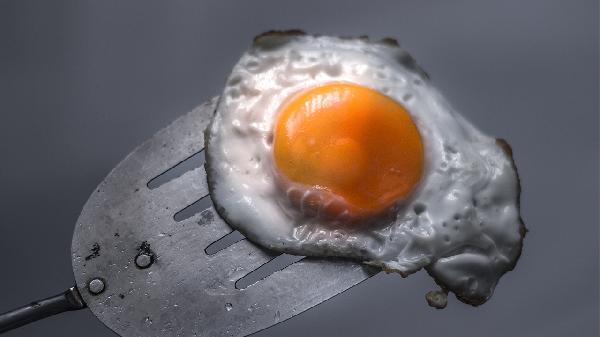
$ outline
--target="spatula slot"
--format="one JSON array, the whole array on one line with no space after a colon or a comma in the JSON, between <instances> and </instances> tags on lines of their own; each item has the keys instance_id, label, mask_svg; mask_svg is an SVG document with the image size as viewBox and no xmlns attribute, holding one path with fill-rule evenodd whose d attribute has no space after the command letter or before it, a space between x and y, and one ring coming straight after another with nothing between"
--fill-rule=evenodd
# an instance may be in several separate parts
<instances>
[{"instance_id":1,"label":"spatula slot","mask_svg":"<svg viewBox=\"0 0 600 337\"><path fill-rule=\"evenodd\" d=\"M293 264L303 259L304 256L293 255L287 254L281 254L262 265L256 269L252 271L236 281L235 286L238 289L244 289L264 279L270 275L284 269Z\"/></svg>"},{"instance_id":2,"label":"spatula slot","mask_svg":"<svg viewBox=\"0 0 600 337\"><path fill-rule=\"evenodd\" d=\"M240 241L246 239L240 232L236 230L226 235L215 241L206 247L205 251L207 255L213 255L222 250L227 248L232 245Z\"/></svg>"},{"instance_id":3,"label":"spatula slot","mask_svg":"<svg viewBox=\"0 0 600 337\"><path fill-rule=\"evenodd\" d=\"M212 201L208 194L200 199L184 208L176 213L175 213L173 217L176 222L180 222L190 218L199 213L211 207Z\"/></svg>"},{"instance_id":4,"label":"spatula slot","mask_svg":"<svg viewBox=\"0 0 600 337\"><path fill-rule=\"evenodd\" d=\"M205 162L204 149L192 155L155 177L150 180L147 185L148 189L155 189L181 176L185 173L192 170L202 166Z\"/></svg>"}]
</instances>

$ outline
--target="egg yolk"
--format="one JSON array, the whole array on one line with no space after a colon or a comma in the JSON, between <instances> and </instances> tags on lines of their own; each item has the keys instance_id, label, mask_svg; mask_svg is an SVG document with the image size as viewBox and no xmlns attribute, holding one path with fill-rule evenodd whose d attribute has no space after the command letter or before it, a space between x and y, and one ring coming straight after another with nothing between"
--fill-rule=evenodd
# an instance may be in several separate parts
<instances>
[{"instance_id":1,"label":"egg yolk","mask_svg":"<svg viewBox=\"0 0 600 337\"><path fill-rule=\"evenodd\" d=\"M355 214L371 214L381 211L395 202L407 197L421 178L424 164L423 144L418 129L407 111L401 104L379 92L363 86L345 83L331 83L322 86L310 88L292 97L280 109L274 129L273 151L277 169L289 181L328 192L343 199L348 210Z\"/></svg>"}]
</instances>

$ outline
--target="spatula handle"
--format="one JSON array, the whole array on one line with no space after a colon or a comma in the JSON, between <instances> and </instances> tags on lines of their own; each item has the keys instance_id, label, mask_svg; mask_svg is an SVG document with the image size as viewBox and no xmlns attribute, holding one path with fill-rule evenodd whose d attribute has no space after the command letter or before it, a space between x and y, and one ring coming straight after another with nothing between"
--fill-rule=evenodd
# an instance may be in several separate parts
<instances>
[{"instance_id":1,"label":"spatula handle","mask_svg":"<svg viewBox=\"0 0 600 337\"><path fill-rule=\"evenodd\" d=\"M85 303L82 299L76 287L71 287L66 292L38 301L33 302L20 308L0 314L0 334L24 325L62 312L82 309L86 307Z\"/></svg>"}]
</instances>

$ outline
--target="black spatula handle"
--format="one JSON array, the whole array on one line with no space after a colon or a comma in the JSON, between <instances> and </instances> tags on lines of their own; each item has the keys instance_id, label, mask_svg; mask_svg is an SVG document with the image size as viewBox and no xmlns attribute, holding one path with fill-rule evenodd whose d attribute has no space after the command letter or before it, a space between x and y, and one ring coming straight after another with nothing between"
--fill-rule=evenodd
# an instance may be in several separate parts
<instances>
[{"instance_id":1,"label":"black spatula handle","mask_svg":"<svg viewBox=\"0 0 600 337\"><path fill-rule=\"evenodd\" d=\"M0 314L0 333L8 331L38 320L60 313L67 311L71 311L86 308L86 304L82 299L76 287L71 287L66 292L38 301L33 302L25 306L2 314Z\"/></svg>"}]
</instances>

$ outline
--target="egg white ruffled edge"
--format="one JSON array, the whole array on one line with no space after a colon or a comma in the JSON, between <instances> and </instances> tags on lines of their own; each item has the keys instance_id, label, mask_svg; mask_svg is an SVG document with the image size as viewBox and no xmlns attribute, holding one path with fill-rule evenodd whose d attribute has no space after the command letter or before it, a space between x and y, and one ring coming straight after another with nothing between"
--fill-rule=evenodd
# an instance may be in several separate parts
<instances>
[{"instance_id":1,"label":"egg white ruffled edge","mask_svg":"<svg viewBox=\"0 0 600 337\"><path fill-rule=\"evenodd\" d=\"M516 256L498 276L490 287L490 292L485 296L475 297L468 293L463 284L458 284L453 280L443 276L436 268L436 261L432 261L423 267L428 273L443 290L454 292L458 299L466 303L476 306L486 302L491 295L500 276L509 271L514 269L522 253L523 239L528 231L525 226L520 213L520 195L521 191L520 180L510 146L504 139L496 139L496 144L503 152L509 161L516 176L517 191L516 206L518 211L519 233L520 239L518 243ZM246 227L238 224L229 217L226 210L215 202L215 209L222 218L252 241L256 242L267 248L293 254L299 253L294 248L270 244L246 229ZM401 49L395 39L387 38L375 42L371 41L365 36L357 38L342 38L346 39L355 39L372 43L378 43L396 48L404 55L403 64L406 68L419 76L425 81L429 81L429 76L415 61L407 52ZM262 44L271 44L275 46L279 44L285 44L289 38L307 35L303 32L298 30L291 31L272 31L264 33L256 37L253 45ZM217 172L211 167L212 159L209 151L205 151L206 160L205 164L210 195L214 195L214 188L216 184L212 176L219 176ZM404 273L387 264L363 259L363 263L380 266L385 272L398 272L404 277L419 270L413 270L409 273ZM210 131L218 118L213 118L205 130L205 148L209 149L212 135ZM315 254L315 256L329 256L325 251L325 254ZM215 108L215 113L219 108L220 99ZM459 115L454 115L460 119L465 119ZM305 250L302 254L309 255ZM319 35L309 35L315 37ZM356 256L352 258L360 258Z\"/></svg>"}]
</instances>

